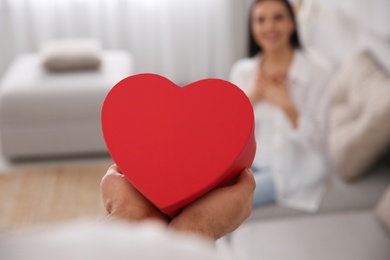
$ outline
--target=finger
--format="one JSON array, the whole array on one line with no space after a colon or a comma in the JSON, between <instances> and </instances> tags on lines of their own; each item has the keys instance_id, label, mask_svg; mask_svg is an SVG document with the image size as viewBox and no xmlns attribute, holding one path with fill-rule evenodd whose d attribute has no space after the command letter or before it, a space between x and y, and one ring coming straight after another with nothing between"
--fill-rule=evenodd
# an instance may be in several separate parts
<instances>
[{"instance_id":1,"label":"finger","mask_svg":"<svg viewBox=\"0 0 390 260\"><path fill-rule=\"evenodd\" d=\"M264 98L267 99L269 99L271 96L273 91L273 87L268 87L270 88L264 89L263 93L262 93Z\"/></svg>"},{"instance_id":2,"label":"finger","mask_svg":"<svg viewBox=\"0 0 390 260\"><path fill-rule=\"evenodd\" d=\"M278 85L283 83L284 82L284 78L282 77L278 77L275 79L275 83Z\"/></svg>"},{"instance_id":3,"label":"finger","mask_svg":"<svg viewBox=\"0 0 390 260\"><path fill-rule=\"evenodd\" d=\"M276 75L277 78L279 79L284 78L286 74L284 73L286 72L279 71Z\"/></svg>"},{"instance_id":4,"label":"finger","mask_svg":"<svg viewBox=\"0 0 390 260\"><path fill-rule=\"evenodd\" d=\"M257 82L261 82L263 78L263 76L261 74L257 76Z\"/></svg>"},{"instance_id":5,"label":"finger","mask_svg":"<svg viewBox=\"0 0 390 260\"><path fill-rule=\"evenodd\" d=\"M264 91L260 91L262 92L259 92L258 97L259 100L261 100L265 99L265 95Z\"/></svg>"},{"instance_id":6,"label":"finger","mask_svg":"<svg viewBox=\"0 0 390 260\"><path fill-rule=\"evenodd\" d=\"M268 76L264 76L263 78L262 76L262 82L267 85L273 82L273 79Z\"/></svg>"},{"instance_id":7,"label":"finger","mask_svg":"<svg viewBox=\"0 0 390 260\"><path fill-rule=\"evenodd\" d=\"M237 194L240 196L236 196L237 201L241 206L241 211L243 220L247 219L250 215L252 210L252 204L254 193L256 187L256 183L252 172L250 169L245 169L240 175L237 182L237 186L239 189Z\"/></svg>"},{"instance_id":8,"label":"finger","mask_svg":"<svg viewBox=\"0 0 390 260\"><path fill-rule=\"evenodd\" d=\"M266 77L265 73L261 73L257 76L257 80L261 82L262 81L266 80L267 79L267 75Z\"/></svg>"},{"instance_id":9,"label":"finger","mask_svg":"<svg viewBox=\"0 0 390 260\"><path fill-rule=\"evenodd\" d=\"M237 185L238 185L243 189L248 190L253 192L256 187L256 185L254 177L252 172L251 169L247 168L248 169L243 170L239 176L237 181Z\"/></svg>"},{"instance_id":10,"label":"finger","mask_svg":"<svg viewBox=\"0 0 390 260\"><path fill-rule=\"evenodd\" d=\"M126 181L124 175L120 172L119 168L114 164L107 170L107 172L103 177L100 184L102 191L106 191L111 189L111 187L117 187L117 185L130 185L127 180Z\"/></svg>"},{"instance_id":11,"label":"finger","mask_svg":"<svg viewBox=\"0 0 390 260\"><path fill-rule=\"evenodd\" d=\"M118 168L116 164L114 164L108 169L107 174L118 174L123 175L123 174L119 168Z\"/></svg>"},{"instance_id":12,"label":"finger","mask_svg":"<svg viewBox=\"0 0 390 260\"><path fill-rule=\"evenodd\" d=\"M287 89L286 84L283 82L279 82L281 83L276 84L276 89L280 92L286 91Z\"/></svg>"},{"instance_id":13,"label":"finger","mask_svg":"<svg viewBox=\"0 0 390 260\"><path fill-rule=\"evenodd\" d=\"M270 79L270 75L264 72L263 72L261 73L260 74L261 78L266 79Z\"/></svg>"}]
</instances>

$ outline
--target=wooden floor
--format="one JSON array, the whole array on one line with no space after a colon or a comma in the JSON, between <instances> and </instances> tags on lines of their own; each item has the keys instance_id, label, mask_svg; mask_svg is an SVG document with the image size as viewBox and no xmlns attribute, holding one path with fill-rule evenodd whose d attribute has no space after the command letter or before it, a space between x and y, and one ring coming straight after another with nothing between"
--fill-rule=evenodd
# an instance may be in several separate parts
<instances>
[{"instance_id":1,"label":"wooden floor","mask_svg":"<svg viewBox=\"0 0 390 260\"><path fill-rule=\"evenodd\" d=\"M37 167L13 170L0 174L0 229L11 229L38 225L70 220L81 218L97 218L106 216L102 203L100 189L100 181L111 163L104 162L100 163L95 163L82 165L54 166Z\"/></svg>"}]
</instances>

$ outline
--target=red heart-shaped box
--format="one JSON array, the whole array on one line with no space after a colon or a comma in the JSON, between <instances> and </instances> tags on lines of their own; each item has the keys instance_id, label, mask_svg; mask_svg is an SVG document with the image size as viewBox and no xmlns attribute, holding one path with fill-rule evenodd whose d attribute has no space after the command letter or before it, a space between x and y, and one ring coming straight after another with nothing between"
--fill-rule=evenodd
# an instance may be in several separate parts
<instances>
[{"instance_id":1,"label":"red heart-shaped box","mask_svg":"<svg viewBox=\"0 0 390 260\"><path fill-rule=\"evenodd\" d=\"M245 168L251 167L256 149L254 134L254 117L252 107L247 97L239 88L227 81L216 79L205 79L180 87L162 76L151 74L138 74L124 79L114 86L108 94L104 102L102 112L102 125L105 142L114 161L130 183L161 211L172 216L183 207L220 185L231 180Z\"/></svg>"}]
</instances>

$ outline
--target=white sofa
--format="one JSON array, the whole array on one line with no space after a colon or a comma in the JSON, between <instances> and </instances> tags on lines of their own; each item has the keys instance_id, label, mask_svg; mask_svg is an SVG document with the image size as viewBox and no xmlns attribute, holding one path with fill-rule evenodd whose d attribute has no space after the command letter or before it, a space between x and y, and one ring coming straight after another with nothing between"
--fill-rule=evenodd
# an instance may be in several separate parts
<instances>
[{"instance_id":1,"label":"white sofa","mask_svg":"<svg viewBox=\"0 0 390 260\"><path fill-rule=\"evenodd\" d=\"M390 153L368 171L366 175L351 183L344 181L339 175L334 175L318 212L311 213L280 207L272 204L254 209L251 216L245 223L229 236L228 241L222 241L238 259L247 260L257 259L274 260L296 259L303 260L315 259L320 260L324 259L341 260L351 259L358 260L385 260L390 259L390 234L374 213L374 209L386 192L390 195Z\"/></svg>"},{"instance_id":2,"label":"white sofa","mask_svg":"<svg viewBox=\"0 0 390 260\"><path fill-rule=\"evenodd\" d=\"M242 225L232 236L231 241L232 249L237 257L237 259L246 260L260 259L269 260L342 260L385 260L390 259L390 237L375 216L373 211L368 210L353 212L343 212L321 215L313 217L308 216L297 218L280 219L247 224Z\"/></svg>"},{"instance_id":3,"label":"white sofa","mask_svg":"<svg viewBox=\"0 0 390 260\"><path fill-rule=\"evenodd\" d=\"M15 59L9 68L0 85L0 136L4 156L12 159L26 157L52 156L63 155L72 155L84 153L103 153L107 152L101 131L100 120L101 106L108 91L119 81L133 73L131 56L128 52L120 50L110 50L103 53L100 68L93 70L67 71L54 73L48 71L42 66L41 56L37 54L24 54Z\"/></svg>"}]
</instances>

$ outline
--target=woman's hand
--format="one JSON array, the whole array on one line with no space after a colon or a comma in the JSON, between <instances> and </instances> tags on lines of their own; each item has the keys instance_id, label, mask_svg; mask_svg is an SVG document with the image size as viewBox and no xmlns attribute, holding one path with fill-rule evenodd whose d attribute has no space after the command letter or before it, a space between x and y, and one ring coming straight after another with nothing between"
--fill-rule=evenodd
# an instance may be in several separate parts
<instances>
[{"instance_id":1,"label":"woman's hand","mask_svg":"<svg viewBox=\"0 0 390 260\"><path fill-rule=\"evenodd\" d=\"M297 127L299 114L291 98L285 82L286 77L284 73L280 73L273 76L267 76L263 73L261 73L258 80L256 85L253 90L248 97L251 101L252 105L260 101L267 101L282 109L288 117L294 128Z\"/></svg>"},{"instance_id":2,"label":"woman's hand","mask_svg":"<svg viewBox=\"0 0 390 260\"><path fill-rule=\"evenodd\" d=\"M251 92L248 95L248 97L253 107L254 105L264 99L264 91L268 82L267 79L264 74L260 74L256 81L255 85Z\"/></svg>"}]
</instances>

